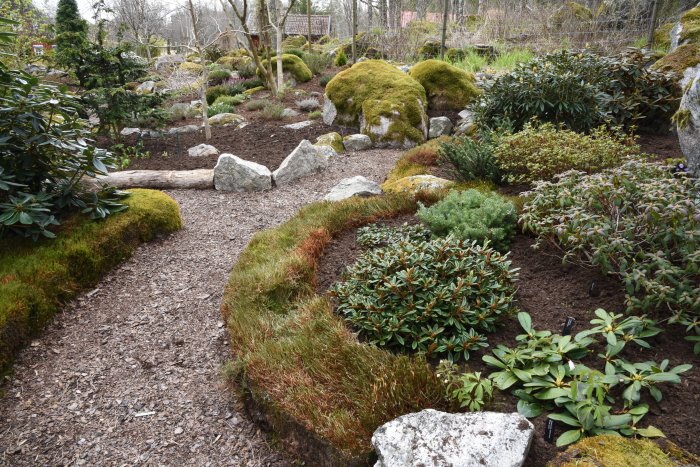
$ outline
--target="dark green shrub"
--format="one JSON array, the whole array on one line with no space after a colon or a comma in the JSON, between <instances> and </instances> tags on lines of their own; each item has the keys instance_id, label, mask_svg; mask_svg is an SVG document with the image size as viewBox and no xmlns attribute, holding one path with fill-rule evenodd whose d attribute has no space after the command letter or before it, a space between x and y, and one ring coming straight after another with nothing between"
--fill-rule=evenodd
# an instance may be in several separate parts
<instances>
[{"instance_id":1,"label":"dark green shrub","mask_svg":"<svg viewBox=\"0 0 700 467\"><path fill-rule=\"evenodd\" d=\"M457 178L462 181L470 181L478 179L498 183L501 181L501 170L495 157L495 143L489 138L483 137L479 139L474 139L467 137L464 137L441 143L438 151L439 157L442 161L448 162L454 166Z\"/></svg>"},{"instance_id":2,"label":"dark green shrub","mask_svg":"<svg viewBox=\"0 0 700 467\"><path fill-rule=\"evenodd\" d=\"M325 75L319 78L319 85L325 88L329 81L330 82L332 80L335 75Z\"/></svg>"},{"instance_id":3,"label":"dark green shrub","mask_svg":"<svg viewBox=\"0 0 700 467\"><path fill-rule=\"evenodd\" d=\"M512 121L516 130L533 118L546 122L561 123L576 131L585 131L603 124L621 125L626 126L652 124L659 119L668 118L677 105L673 95L673 81L670 75L650 70L647 66L648 57L640 53L633 53L612 57L601 57L588 52L574 53L567 50L540 57L519 66L512 72L499 77L491 88L474 107L479 123L490 127L504 117Z\"/></svg>"},{"instance_id":4,"label":"dark green shrub","mask_svg":"<svg viewBox=\"0 0 700 467\"><path fill-rule=\"evenodd\" d=\"M532 192L526 203L520 220L523 226L537 235L537 246L547 242L553 243L563 250L564 260L599 267L605 273L619 276L626 288L628 311L658 309L677 314L676 319L683 322L696 332L700 331L700 253L700 181L683 174L674 175L669 167L631 160L621 166L590 175L573 171L560 175L556 181L539 183Z\"/></svg>"},{"instance_id":5,"label":"dark green shrub","mask_svg":"<svg viewBox=\"0 0 700 467\"><path fill-rule=\"evenodd\" d=\"M528 124L521 132L502 136L495 152L497 162L509 182L530 183L539 180L550 180L557 174L573 169L588 172L595 172L608 167L614 167L639 152L639 147L627 136L619 132L611 132L602 127L594 130L588 135L564 129L557 129L553 124L545 124L538 127Z\"/></svg>"},{"instance_id":6,"label":"dark green shrub","mask_svg":"<svg viewBox=\"0 0 700 467\"><path fill-rule=\"evenodd\" d=\"M338 302L337 310L364 337L374 344L402 350L415 350L432 357L445 355L449 360L468 359L470 351L487 346L484 332L493 332L500 319L512 312L515 289L513 283L515 272L509 270L510 262L503 256L490 248L448 237L424 242L401 242L367 252L352 266L348 268L345 279L332 288Z\"/></svg>"},{"instance_id":7,"label":"dark green shrub","mask_svg":"<svg viewBox=\"0 0 700 467\"><path fill-rule=\"evenodd\" d=\"M287 54L289 54L294 55L302 59L304 59L305 54L302 50L296 49L288 49L290 50L286 50L282 53ZM276 52L273 52L272 56L276 56Z\"/></svg>"},{"instance_id":8,"label":"dark green shrub","mask_svg":"<svg viewBox=\"0 0 700 467\"><path fill-rule=\"evenodd\" d=\"M95 193L88 192L81 182L82 178L105 173L115 162L110 154L89 144L91 133L77 114L81 106L78 99L52 86L41 84L38 79L20 71L8 70L0 63L0 151L0 237L12 233L36 239L40 236L55 238L51 230L66 215L79 211L97 220L127 208L118 202L125 194L106 188Z\"/></svg>"},{"instance_id":9,"label":"dark green shrub","mask_svg":"<svg viewBox=\"0 0 700 467\"><path fill-rule=\"evenodd\" d=\"M431 231L421 224L409 225L406 223L399 227L390 227L380 224L371 224L357 230L357 244L364 248L369 249L383 247L403 242L416 242L429 240L431 236Z\"/></svg>"},{"instance_id":10,"label":"dark green shrub","mask_svg":"<svg viewBox=\"0 0 700 467\"><path fill-rule=\"evenodd\" d=\"M340 67L342 67L346 65L348 61L347 57L344 51L340 49L337 53L335 60L335 66Z\"/></svg>"},{"instance_id":11,"label":"dark green shrub","mask_svg":"<svg viewBox=\"0 0 700 467\"><path fill-rule=\"evenodd\" d=\"M265 85L265 83L262 79L255 77L256 78L246 79L240 83L240 87L241 85L244 90L246 90L259 87Z\"/></svg>"},{"instance_id":12,"label":"dark green shrub","mask_svg":"<svg viewBox=\"0 0 700 467\"><path fill-rule=\"evenodd\" d=\"M511 239L515 232L517 217L515 206L511 202L494 192L484 193L474 189L461 192L453 191L441 201L430 207L421 206L417 213L417 217L427 225L435 235L451 235L462 240L473 240L481 243L488 241L495 248L501 251L507 251Z\"/></svg>"},{"instance_id":13,"label":"dark green shrub","mask_svg":"<svg viewBox=\"0 0 700 467\"><path fill-rule=\"evenodd\" d=\"M285 108L282 104L275 102L267 102L261 110L260 117L265 120L280 120L284 119L284 114Z\"/></svg>"},{"instance_id":14,"label":"dark green shrub","mask_svg":"<svg viewBox=\"0 0 700 467\"><path fill-rule=\"evenodd\" d=\"M208 88L206 94L207 103L210 105L214 103L218 97L223 96L234 96L241 93L245 90L243 86L239 84L232 85L226 84L214 86Z\"/></svg>"},{"instance_id":15,"label":"dark green shrub","mask_svg":"<svg viewBox=\"0 0 700 467\"><path fill-rule=\"evenodd\" d=\"M223 104L233 106L239 105L245 101L246 96L243 94L239 94L234 96L219 96L216 100L212 105Z\"/></svg>"},{"instance_id":16,"label":"dark green shrub","mask_svg":"<svg viewBox=\"0 0 700 467\"><path fill-rule=\"evenodd\" d=\"M130 91L120 87L112 87L110 88L98 88L87 91L80 97L83 110L87 110L98 117L100 122L99 131L111 131L116 135L125 126L129 124L154 128L162 126L168 118L168 111L160 108L165 99L165 94L156 92L148 94L142 94Z\"/></svg>"},{"instance_id":17,"label":"dark green shrub","mask_svg":"<svg viewBox=\"0 0 700 467\"><path fill-rule=\"evenodd\" d=\"M228 80L231 76L230 72L224 69L219 68L210 72L208 76L208 83L211 85L218 85L223 83Z\"/></svg>"}]
</instances>

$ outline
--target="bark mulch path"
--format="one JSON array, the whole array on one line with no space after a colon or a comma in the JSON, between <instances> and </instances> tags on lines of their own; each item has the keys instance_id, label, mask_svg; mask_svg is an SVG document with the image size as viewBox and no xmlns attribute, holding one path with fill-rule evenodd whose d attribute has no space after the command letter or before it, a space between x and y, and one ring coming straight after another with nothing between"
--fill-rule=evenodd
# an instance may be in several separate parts
<instances>
[{"instance_id":1,"label":"bark mulch path","mask_svg":"<svg viewBox=\"0 0 700 467\"><path fill-rule=\"evenodd\" d=\"M0 465L21 466L50 465L98 465L287 466L292 461L270 447L268 439L241 412L221 376L221 367L230 354L226 328L218 311L230 268L255 232L284 222L305 204L322 198L340 179L361 174L380 183L399 157L400 151L376 150L341 156L325 171L289 186L262 193L247 194L189 190L169 191L180 204L184 221L184 230L139 248L132 258L107 275L94 289L69 305L46 331L19 355L13 373L0 388Z\"/></svg>"}]
</instances>

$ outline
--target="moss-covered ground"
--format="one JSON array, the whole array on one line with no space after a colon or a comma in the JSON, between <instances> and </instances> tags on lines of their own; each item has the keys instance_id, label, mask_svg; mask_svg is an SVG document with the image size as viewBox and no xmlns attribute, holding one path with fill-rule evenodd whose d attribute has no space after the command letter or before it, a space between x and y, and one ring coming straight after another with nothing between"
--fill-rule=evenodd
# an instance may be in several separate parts
<instances>
[{"instance_id":1,"label":"moss-covered ground","mask_svg":"<svg viewBox=\"0 0 700 467\"><path fill-rule=\"evenodd\" d=\"M45 326L67 301L75 297L77 293L94 285L102 275L128 257L140 243L153 239L156 235L177 230L182 226L177 202L159 191L133 189L125 202L130 208L101 221L92 221L83 217L76 216L64 222L55 240L44 239L36 243L26 239L7 238L0 241L0 372L7 371L16 352Z\"/></svg>"}]
</instances>

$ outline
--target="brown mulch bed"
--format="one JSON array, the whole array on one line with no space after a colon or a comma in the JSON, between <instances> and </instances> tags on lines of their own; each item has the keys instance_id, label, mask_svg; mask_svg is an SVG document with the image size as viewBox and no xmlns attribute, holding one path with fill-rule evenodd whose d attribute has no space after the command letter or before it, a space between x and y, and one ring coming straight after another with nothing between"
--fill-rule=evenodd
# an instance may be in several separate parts
<instances>
[{"instance_id":1,"label":"brown mulch bed","mask_svg":"<svg viewBox=\"0 0 700 467\"><path fill-rule=\"evenodd\" d=\"M677 158L682 157L682 154L677 134L673 133L666 133L664 134L640 134L639 136L638 143L640 146L643 153L651 154L655 160L662 161L668 158Z\"/></svg>"},{"instance_id":2,"label":"brown mulch bed","mask_svg":"<svg viewBox=\"0 0 700 467\"><path fill-rule=\"evenodd\" d=\"M520 268L517 295L518 306L531 315L535 328L560 333L567 317L576 318L573 334L588 327L594 311L599 308L617 312L624 312L624 290L619 280L604 276L596 270L570 265L563 265L554 248L546 247L538 251L532 249L533 238L524 234L517 234L511 245L512 268ZM631 361L661 361L669 358L671 367L684 363L694 364L694 368L681 375L682 383L678 385L668 384L661 387L664 397L660 404L646 399L651 411L642 421L642 426L652 425L662 430L670 440L696 455L700 454L700 440L696 435L695 429L700 423L698 411L688 409L697 407L700 400L700 373L697 368L698 359L692 352L692 345L679 337L684 335L684 329L674 327L649 340L653 348L645 350L633 344L628 345L622 356ZM327 248L318 264L317 289L320 293L327 291L341 276L346 266L352 264L362 252L356 241L356 229L340 234ZM541 416L531 420L535 426L535 436L526 464L530 466L543 466L557 454L557 448L544 440L545 417ZM517 320L513 319L495 333L488 335L490 349L501 343L511 347L515 345L515 336L521 333ZM491 409L501 411L516 411L516 398L504 393L493 402ZM470 370L488 373L495 370L480 361L484 352L473 355L468 364ZM403 216L381 222L390 225L400 225L405 222L417 223L415 216ZM599 295L592 297L589 293L592 281L596 282ZM568 428L557 426L557 436Z\"/></svg>"}]
</instances>

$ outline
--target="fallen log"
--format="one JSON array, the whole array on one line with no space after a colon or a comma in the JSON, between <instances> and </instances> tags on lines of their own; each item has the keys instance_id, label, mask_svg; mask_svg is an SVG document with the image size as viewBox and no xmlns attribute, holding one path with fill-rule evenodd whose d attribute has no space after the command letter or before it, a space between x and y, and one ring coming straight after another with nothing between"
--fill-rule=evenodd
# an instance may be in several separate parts
<instances>
[{"instance_id":1,"label":"fallen log","mask_svg":"<svg viewBox=\"0 0 700 467\"><path fill-rule=\"evenodd\" d=\"M214 171L211 169L199 169L197 170L175 171L141 170L134 170L115 172L89 180L88 183L96 186L101 185L110 185L119 188L143 188L166 189L214 189Z\"/></svg>"}]
</instances>

